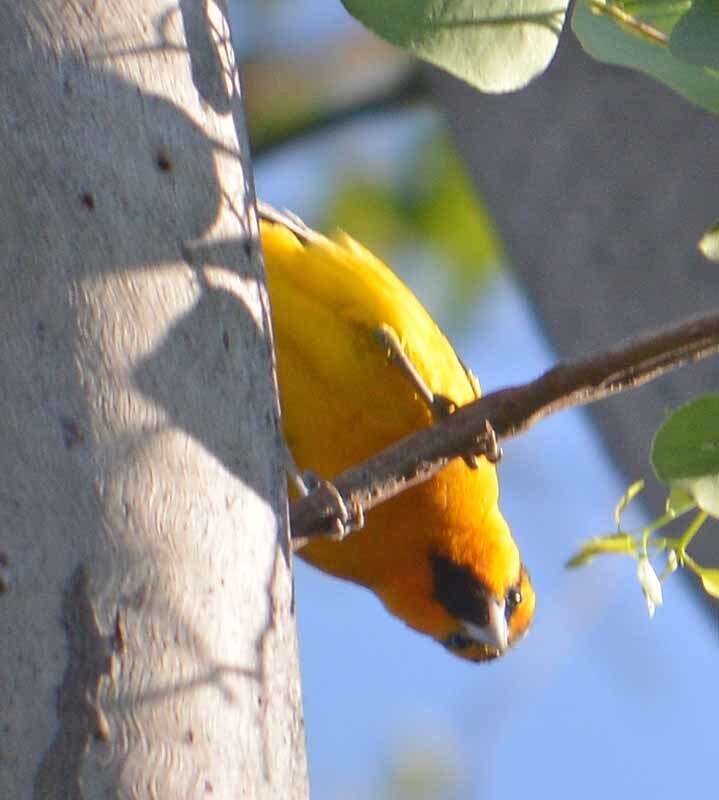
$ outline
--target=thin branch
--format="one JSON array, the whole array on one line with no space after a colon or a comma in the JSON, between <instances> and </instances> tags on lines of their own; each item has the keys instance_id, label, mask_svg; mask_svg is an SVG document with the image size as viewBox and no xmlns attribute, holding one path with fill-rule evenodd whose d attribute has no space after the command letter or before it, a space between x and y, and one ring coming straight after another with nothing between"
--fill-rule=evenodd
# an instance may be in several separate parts
<instances>
[{"instance_id":1,"label":"thin branch","mask_svg":"<svg viewBox=\"0 0 719 800\"><path fill-rule=\"evenodd\" d=\"M348 102L341 102L328 108L314 109L300 114L283 124L278 124L274 128L252 136L252 154L255 159L270 155L280 149L317 136L327 131L332 131L340 126L367 118L372 114L396 112L400 109L418 104L428 99L426 84L418 70L411 70L399 82L388 85L382 85L366 97L358 101L354 99Z\"/></svg>"},{"instance_id":2,"label":"thin branch","mask_svg":"<svg viewBox=\"0 0 719 800\"><path fill-rule=\"evenodd\" d=\"M719 314L708 314L631 340L611 350L566 364L559 364L529 383L496 391L462 407L442 421L402 439L376 456L346 471L333 479L333 484L350 508L360 508L365 512L405 490L432 477L452 459L470 453L481 440L488 420L499 439L516 436L543 418L564 409L595 402L611 395L638 387L684 364L702 359L719 352ZM293 539L299 545L310 536L324 534L332 529L336 505L329 493L320 489L291 504L290 516Z\"/></svg>"},{"instance_id":3,"label":"thin branch","mask_svg":"<svg viewBox=\"0 0 719 800\"><path fill-rule=\"evenodd\" d=\"M593 11L598 14L603 14L611 17L618 21L620 25L624 25L634 32L645 37L652 42L662 45L667 46L669 42L669 36L662 31L635 16L628 13L623 9L617 5L606 0L590 0L590 4Z\"/></svg>"}]
</instances>

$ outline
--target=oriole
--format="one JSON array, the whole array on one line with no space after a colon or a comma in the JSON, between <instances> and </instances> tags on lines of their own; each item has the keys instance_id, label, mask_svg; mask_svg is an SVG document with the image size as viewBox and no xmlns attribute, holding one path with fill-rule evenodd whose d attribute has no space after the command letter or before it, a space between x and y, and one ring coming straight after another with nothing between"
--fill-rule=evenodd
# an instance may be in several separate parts
<instances>
[{"instance_id":1,"label":"oriole","mask_svg":"<svg viewBox=\"0 0 719 800\"><path fill-rule=\"evenodd\" d=\"M273 320L280 398L285 438L297 466L328 479L433 420L433 410L392 355L379 332L391 332L429 391L461 406L479 395L479 386L420 302L383 262L343 232L331 240L303 225L299 220L260 205L261 233ZM495 466L482 456L474 469L458 457L431 479L369 511L363 528L338 541L316 538L299 551L300 556L321 570L372 589L393 614L463 658L479 662L499 656L525 633L534 613L535 595L512 535L498 507L498 483Z\"/></svg>"}]
</instances>

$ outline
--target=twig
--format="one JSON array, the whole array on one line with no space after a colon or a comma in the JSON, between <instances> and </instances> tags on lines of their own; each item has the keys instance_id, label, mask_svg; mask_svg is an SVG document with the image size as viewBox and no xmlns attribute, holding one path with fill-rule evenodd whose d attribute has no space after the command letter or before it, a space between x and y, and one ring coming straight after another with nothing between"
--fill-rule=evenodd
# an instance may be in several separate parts
<instances>
[{"instance_id":1,"label":"twig","mask_svg":"<svg viewBox=\"0 0 719 800\"><path fill-rule=\"evenodd\" d=\"M601 14L609 16L616 20L622 25L626 26L633 32L648 39L652 42L666 46L669 41L669 36L660 30L638 18L628 13L614 3L607 2L607 0L590 0L591 9L597 14Z\"/></svg>"},{"instance_id":2,"label":"twig","mask_svg":"<svg viewBox=\"0 0 719 800\"><path fill-rule=\"evenodd\" d=\"M719 351L719 314L707 314L632 340L611 350L566 364L559 364L529 383L492 392L465 406L433 426L415 432L375 456L335 477L332 482L349 507L360 507L365 512L412 486L429 479L452 459L476 450L488 420L499 439L516 436L543 418L566 408L595 402L610 395L638 387L684 364L705 358ZM293 540L297 543L313 535L319 535L331 530L335 505L327 495L319 490L291 504L290 517Z\"/></svg>"},{"instance_id":3,"label":"twig","mask_svg":"<svg viewBox=\"0 0 719 800\"><path fill-rule=\"evenodd\" d=\"M282 148L316 136L328 130L333 130L342 125L366 118L373 114L391 112L395 112L404 107L419 103L428 98L427 87L419 71L413 69L398 83L388 86L382 86L364 99L301 114L282 125L276 125L274 129L253 136L252 153L255 159L270 155Z\"/></svg>"}]
</instances>

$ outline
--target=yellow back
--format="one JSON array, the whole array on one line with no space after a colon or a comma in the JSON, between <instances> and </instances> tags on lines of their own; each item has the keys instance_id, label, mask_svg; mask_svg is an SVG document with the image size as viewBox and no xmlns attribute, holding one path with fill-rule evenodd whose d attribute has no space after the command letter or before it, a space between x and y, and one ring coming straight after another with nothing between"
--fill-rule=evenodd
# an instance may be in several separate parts
<instances>
[{"instance_id":1,"label":"yellow back","mask_svg":"<svg viewBox=\"0 0 719 800\"><path fill-rule=\"evenodd\" d=\"M444 394L460 405L476 398L478 391L444 335L407 287L379 260L344 233L335 242L308 231L313 239L303 242L284 227L263 220L261 229L272 307L281 394L290 396L282 403L287 438L298 464L328 478L432 420L428 409L402 372L391 363L376 334L380 325L389 325L396 333L405 352L433 392ZM336 443L338 447L318 447L316 442Z\"/></svg>"}]
</instances>

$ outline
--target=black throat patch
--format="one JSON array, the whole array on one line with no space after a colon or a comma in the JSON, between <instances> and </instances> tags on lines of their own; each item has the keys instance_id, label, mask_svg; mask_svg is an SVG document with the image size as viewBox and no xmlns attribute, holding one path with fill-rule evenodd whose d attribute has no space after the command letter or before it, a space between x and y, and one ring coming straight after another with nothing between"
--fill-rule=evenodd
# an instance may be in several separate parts
<instances>
[{"instance_id":1,"label":"black throat patch","mask_svg":"<svg viewBox=\"0 0 719 800\"><path fill-rule=\"evenodd\" d=\"M434 595L437 600L453 617L484 627L489 624L489 616L487 594L487 589L473 574L469 568L456 564L446 557L434 554L431 558L431 565L433 577Z\"/></svg>"}]
</instances>

